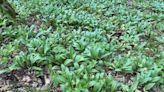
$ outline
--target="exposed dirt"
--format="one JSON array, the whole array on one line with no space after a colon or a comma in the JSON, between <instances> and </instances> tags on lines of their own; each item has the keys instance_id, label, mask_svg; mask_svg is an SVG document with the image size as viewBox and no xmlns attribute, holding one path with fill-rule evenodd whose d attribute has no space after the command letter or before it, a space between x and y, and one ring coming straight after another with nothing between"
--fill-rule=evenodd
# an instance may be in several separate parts
<instances>
[{"instance_id":1,"label":"exposed dirt","mask_svg":"<svg viewBox=\"0 0 164 92\"><path fill-rule=\"evenodd\" d=\"M35 73L35 72L28 70L15 70L17 71L13 71L9 73L5 73L0 75L0 92L9 92L7 91L12 92L18 91L23 92L31 92L31 91L33 92L35 90L48 90L48 89L50 86L50 77L47 75L46 74L41 76L37 76Z\"/></svg>"}]
</instances>

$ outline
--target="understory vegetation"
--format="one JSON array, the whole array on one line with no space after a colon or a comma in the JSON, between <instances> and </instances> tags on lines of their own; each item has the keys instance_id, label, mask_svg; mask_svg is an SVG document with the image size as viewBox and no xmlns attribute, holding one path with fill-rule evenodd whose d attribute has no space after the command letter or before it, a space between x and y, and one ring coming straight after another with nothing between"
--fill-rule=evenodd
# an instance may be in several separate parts
<instances>
[{"instance_id":1,"label":"understory vegetation","mask_svg":"<svg viewBox=\"0 0 164 92\"><path fill-rule=\"evenodd\" d=\"M0 91L3 92L11 91L18 92L38 92L36 91L45 92L164 92L164 0L8 0L18 14L15 19L11 17L1 9L0 16Z\"/></svg>"}]
</instances>

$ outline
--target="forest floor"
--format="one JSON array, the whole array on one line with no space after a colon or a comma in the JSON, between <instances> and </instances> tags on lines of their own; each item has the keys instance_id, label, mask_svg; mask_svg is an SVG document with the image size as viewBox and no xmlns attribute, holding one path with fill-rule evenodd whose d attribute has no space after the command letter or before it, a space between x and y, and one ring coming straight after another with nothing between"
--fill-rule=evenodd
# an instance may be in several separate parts
<instances>
[{"instance_id":1,"label":"forest floor","mask_svg":"<svg viewBox=\"0 0 164 92\"><path fill-rule=\"evenodd\" d=\"M1 10L0 15L0 92L164 92L164 4L163 0L8 0L15 9L18 14L15 19L11 18L8 14Z\"/></svg>"}]
</instances>

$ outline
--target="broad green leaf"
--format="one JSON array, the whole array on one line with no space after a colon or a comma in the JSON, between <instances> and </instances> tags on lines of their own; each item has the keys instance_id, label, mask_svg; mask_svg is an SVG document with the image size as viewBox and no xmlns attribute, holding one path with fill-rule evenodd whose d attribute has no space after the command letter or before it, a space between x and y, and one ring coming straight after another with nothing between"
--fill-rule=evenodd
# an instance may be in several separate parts
<instances>
[{"instance_id":1,"label":"broad green leaf","mask_svg":"<svg viewBox=\"0 0 164 92\"><path fill-rule=\"evenodd\" d=\"M144 86L145 91L146 90L150 90L155 84L156 83L148 83L148 84Z\"/></svg>"},{"instance_id":2,"label":"broad green leaf","mask_svg":"<svg viewBox=\"0 0 164 92\"><path fill-rule=\"evenodd\" d=\"M131 86L130 88L130 92L132 92L136 90L138 86L139 82L138 80L134 80L134 81Z\"/></svg>"}]
</instances>

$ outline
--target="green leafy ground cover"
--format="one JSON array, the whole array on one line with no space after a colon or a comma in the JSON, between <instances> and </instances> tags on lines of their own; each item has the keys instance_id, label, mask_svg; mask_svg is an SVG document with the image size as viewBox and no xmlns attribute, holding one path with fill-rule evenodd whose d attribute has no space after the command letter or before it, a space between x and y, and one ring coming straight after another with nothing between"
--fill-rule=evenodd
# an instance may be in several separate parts
<instances>
[{"instance_id":1,"label":"green leafy ground cover","mask_svg":"<svg viewBox=\"0 0 164 92\"><path fill-rule=\"evenodd\" d=\"M14 72L27 71L33 71L36 76L44 76L46 72L52 81L48 85L48 89L59 92L63 91L64 92L160 92L164 91L164 24L164 4L163 0L89 0L9 0L18 13L19 14L16 19L12 19L8 15L1 12L0 17L0 65L0 75L10 74ZM42 92L49 92L45 90Z\"/></svg>"}]
</instances>

